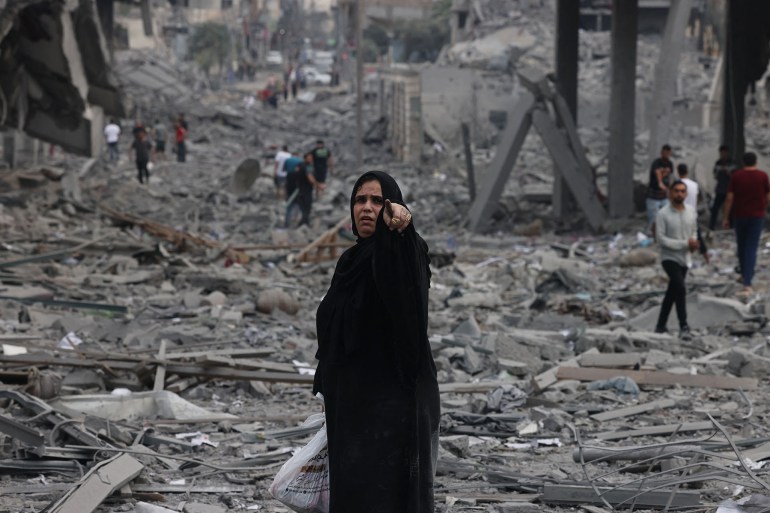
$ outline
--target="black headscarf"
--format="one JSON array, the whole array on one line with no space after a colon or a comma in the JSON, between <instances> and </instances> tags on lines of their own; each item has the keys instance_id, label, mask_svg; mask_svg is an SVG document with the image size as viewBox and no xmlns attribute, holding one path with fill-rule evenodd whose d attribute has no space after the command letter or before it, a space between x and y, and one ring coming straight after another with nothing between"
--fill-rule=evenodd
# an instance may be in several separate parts
<instances>
[{"instance_id":1,"label":"black headscarf","mask_svg":"<svg viewBox=\"0 0 770 513\"><path fill-rule=\"evenodd\" d=\"M374 292L370 287L375 287L384 304L409 309L406 313L392 311L390 315L404 325L408 334L404 340L408 353L417 348L420 342L415 338L425 338L427 329L427 289L430 277L428 265L427 246L411 224L401 233L389 230L383 219L384 205L377 217L375 233L365 238L360 237L355 226L353 211L356 193L365 182L376 180L381 184L383 199L406 206L399 186L391 176L381 171L371 171L364 174L355 182L350 199L350 210L354 233L358 236L357 243L340 256L329 290L319 306L317 314L317 332L319 347L316 358L333 362L343 362L358 346L371 324L371 315L386 315L382 312L366 312L366 295ZM404 295L404 289L389 287L388 283L409 283L413 290ZM410 354L401 354L410 367L417 364L417 359ZM424 294L413 294L417 289L424 290ZM397 353L404 352L396 348Z\"/></svg>"}]
</instances>

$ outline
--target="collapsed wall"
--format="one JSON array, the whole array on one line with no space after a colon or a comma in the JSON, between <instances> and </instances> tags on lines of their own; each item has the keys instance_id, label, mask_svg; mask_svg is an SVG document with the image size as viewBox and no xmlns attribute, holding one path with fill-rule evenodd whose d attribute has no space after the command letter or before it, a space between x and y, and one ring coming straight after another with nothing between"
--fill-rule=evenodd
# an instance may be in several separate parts
<instances>
[{"instance_id":1,"label":"collapsed wall","mask_svg":"<svg viewBox=\"0 0 770 513\"><path fill-rule=\"evenodd\" d=\"M110 57L100 24L97 9L93 0L80 0L76 2L13 0L0 3L0 127L22 130L29 135L58 146L76 154L89 156L97 154L100 147L104 114L122 116L123 109L118 85L110 69Z\"/></svg>"}]
</instances>

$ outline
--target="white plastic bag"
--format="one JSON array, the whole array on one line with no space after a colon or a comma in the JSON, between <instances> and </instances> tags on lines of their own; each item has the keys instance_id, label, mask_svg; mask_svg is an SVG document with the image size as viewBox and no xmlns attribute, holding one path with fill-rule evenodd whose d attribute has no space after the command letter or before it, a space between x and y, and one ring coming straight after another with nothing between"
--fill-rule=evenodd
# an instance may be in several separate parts
<instances>
[{"instance_id":1,"label":"white plastic bag","mask_svg":"<svg viewBox=\"0 0 770 513\"><path fill-rule=\"evenodd\" d=\"M324 423L309 443L296 452L282 467L277 474L270 488L270 492L274 498L299 513L329 513L329 479L328 456L326 427ZM324 417L322 413L311 415L302 426L318 424Z\"/></svg>"}]
</instances>

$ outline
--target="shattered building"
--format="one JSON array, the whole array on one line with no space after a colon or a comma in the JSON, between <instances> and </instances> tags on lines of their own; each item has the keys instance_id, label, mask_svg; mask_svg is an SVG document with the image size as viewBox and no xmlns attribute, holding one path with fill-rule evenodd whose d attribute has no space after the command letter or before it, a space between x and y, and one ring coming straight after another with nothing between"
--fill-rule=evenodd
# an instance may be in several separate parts
<instances>
[{"instance_id":1,"label":"shattered building","mask_svg":"<svg viewBox=\"0 0 770 513\"><path fill-rule=\"evenodd\" d=\"M117 81L110 69L110 55L101 27L95 1L84 0L80 2L26 1L5 1L0 7L0 40L3 44L0 59L0 98L2 102L2 125L6 160L15 162L16 152L25 144L17 131L81 155L94 155L100 150L104 115L121 116L123 112Z\"/></svg>"}]
</instances>

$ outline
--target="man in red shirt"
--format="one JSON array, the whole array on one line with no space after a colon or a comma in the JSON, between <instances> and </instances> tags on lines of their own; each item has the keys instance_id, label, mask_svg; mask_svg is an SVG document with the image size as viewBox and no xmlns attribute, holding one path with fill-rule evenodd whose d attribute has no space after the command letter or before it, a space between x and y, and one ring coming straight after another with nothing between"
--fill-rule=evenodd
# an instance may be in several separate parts
<instances>
[{"instance_id":1,"label":"man in red shirt","mask_svg":"<svg viewBox=\"0 0 770 513\"><path fill-rule=\"evenodd\" d=\"M734 227L736 236L738 257L744 288L742 294L752 294L751 288L756 262L756 256L760 238L765 219L765 213L770 197L770 181L767 174L756 167L757 158L754 153L749 152L743 155L744 167L732 173L724 206L723 227L729 228L729 211L733 207Z\"/></svg>"}]
</instances>

